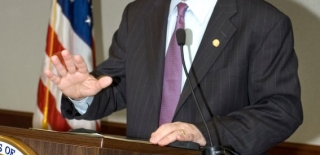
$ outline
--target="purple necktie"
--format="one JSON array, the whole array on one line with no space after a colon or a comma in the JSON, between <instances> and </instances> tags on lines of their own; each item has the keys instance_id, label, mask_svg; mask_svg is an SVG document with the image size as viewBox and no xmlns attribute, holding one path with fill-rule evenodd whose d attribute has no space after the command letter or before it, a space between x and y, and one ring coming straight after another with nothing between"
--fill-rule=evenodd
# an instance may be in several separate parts
<instances>
[{"instance_id":1,"label":"purple necktie","mask_svg":"<svg viewBox=\"0 0 320 155\"><path fill-rule=\"evenodd\" d=\"M178 10L177 22L176 23L175 29L171 38L165 60L164 75L163 83L162 98L161 109L160 114L159 125L172 122L173 116L175 112L180 97L181 91L181 86L182 68L182 64L180 48L178 44L177 45L176 34L176 30L180 28L184 28L185 25L184 20L184 15L188 7L187 4L183 3L179 3L177 6Z\"/></svg>"}]
</instances>

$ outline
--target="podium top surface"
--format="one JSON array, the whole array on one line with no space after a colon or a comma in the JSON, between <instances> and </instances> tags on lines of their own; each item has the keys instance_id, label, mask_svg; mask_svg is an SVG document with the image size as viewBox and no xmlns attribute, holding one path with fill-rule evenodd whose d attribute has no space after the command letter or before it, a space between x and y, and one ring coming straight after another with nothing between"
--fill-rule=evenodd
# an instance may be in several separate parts
<instances>
[{"instance_id":1,"label":"podium top surface","mask_svg":"<svg viewBox=\"0 0 320 155\"><path fill-rule=\"evenodd\" d=\"M162 147L155 145L151 144L134 142L122 140L99 137L86 136L86 135L71 134L64 132L53 132L40 130L28 129L17 128L4 126L0 126L0 135L9 136L20 139L22 141L30 145L36 145L30 143L35 143L37 144L42 142L59 144L64 145L68 145L87 148L92 148L101 149L109 151L120 150L126 152L133 152L141 154L196 154L200 154L200 151L189 150L177 148L167 147Z\"/></svg>"}]
</instances>

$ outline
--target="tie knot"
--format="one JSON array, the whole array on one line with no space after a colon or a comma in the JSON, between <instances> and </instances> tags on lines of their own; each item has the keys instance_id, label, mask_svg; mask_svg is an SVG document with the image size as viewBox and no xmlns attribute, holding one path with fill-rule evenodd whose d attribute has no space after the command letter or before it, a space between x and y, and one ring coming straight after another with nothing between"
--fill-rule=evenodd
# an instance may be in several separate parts
<instances>
[{"instance_id":1,"label":"tie knot","mask_svg":"<svg viewBox=\"0 0 320 155\"><path fill-rule=\"evenodd\" d=\"M189 6L185 3L181 3L181 2L177 5L178 11L178 16L184 16L185 13L188 7Z\"/></svg>"}]
</instances>

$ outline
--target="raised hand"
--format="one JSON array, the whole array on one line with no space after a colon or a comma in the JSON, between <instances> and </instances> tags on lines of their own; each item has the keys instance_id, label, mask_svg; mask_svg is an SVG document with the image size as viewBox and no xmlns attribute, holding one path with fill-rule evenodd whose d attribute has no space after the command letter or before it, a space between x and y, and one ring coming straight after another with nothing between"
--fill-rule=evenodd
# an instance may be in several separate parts
<instances>
[{"instance_id":1,"label":"raised hand","mask_svg":"<svg viewBox=\"0 0 320 155\"><path fill-rule=\"evenodd\" d=\"M51 60L57 71L59 75L55 75L51 70L46 70L44 73L52 82L56 84L61 91L67 96L76 100L80 99L97 94L100 90L108 86L112 83L112 78L108 76L104 76L98 79L89 74L87 66L84 60L80 55L76 55L72 56L68 51L65 50L61 52L63 61L56 56L51 56Z\"/></svg>"}]
</instances>

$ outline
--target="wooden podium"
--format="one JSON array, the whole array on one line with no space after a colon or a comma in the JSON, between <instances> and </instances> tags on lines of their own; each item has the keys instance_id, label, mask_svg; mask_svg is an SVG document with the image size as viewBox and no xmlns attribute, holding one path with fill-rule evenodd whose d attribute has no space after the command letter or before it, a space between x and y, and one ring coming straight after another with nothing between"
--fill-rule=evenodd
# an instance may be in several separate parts
<instances>
[{"instance_id":1,"label":"wooden podium","mask_svg":"<svg viewBox=\"0 0 320 155\"><path fill-rule=\"evenodd\" d=\"M12 127L0 126L0 135L10 137L17 139L21 141L31 148L36 154L41 155L82 155L114 155L112 154L120 155L124 154L127 155L132 155L163 154L197 154L197 155L201 154L200 151L189 150L169 147L162 147L150 144L133 142L120 140L111 139L99 137L93 137L82 135L78 135L61 132L51 132L38 130L28 129L14 128Z\"/></svg>"}]
</instances>

